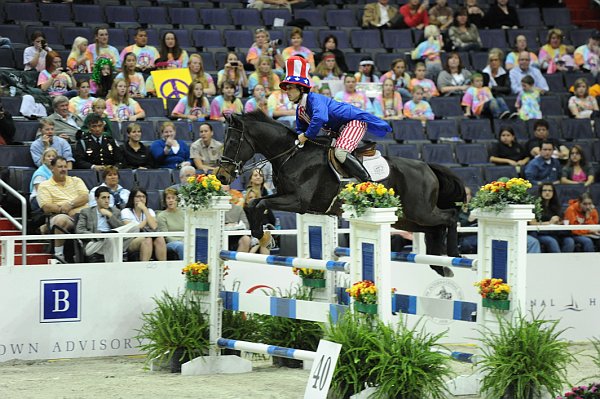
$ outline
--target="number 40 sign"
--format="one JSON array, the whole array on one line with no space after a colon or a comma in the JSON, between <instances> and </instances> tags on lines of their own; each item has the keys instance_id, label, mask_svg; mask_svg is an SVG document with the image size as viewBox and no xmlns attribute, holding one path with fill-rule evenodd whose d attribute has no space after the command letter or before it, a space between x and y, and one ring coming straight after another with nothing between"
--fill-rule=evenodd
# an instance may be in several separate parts
<instances>
[{"instance_id":1,"label":"number 40 sign","mask_svg":"<svg viewBox=\"0 0 600 399\"><path fill-rule=\"evenodd\" d=\"M325 340L320 340L316 353L315 359L312 366L305 392L304 399L326 399L342 345Z\"/></svg>"}]
</instances>

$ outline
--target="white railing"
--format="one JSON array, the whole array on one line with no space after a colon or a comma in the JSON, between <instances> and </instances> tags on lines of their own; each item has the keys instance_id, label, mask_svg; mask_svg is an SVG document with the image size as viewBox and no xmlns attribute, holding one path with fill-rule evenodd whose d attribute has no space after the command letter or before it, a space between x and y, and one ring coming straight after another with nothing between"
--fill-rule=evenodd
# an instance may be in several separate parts
<instances>
[{"instance_id":1,"label":"white railing","mask_svg":"<svg viewBox=\"0 0 600 399\"><path fill-rule=\"evenodd\" d=\"M14 225L17 229L21 231L23 238L27 233L27 199L15 190L4 181L0 180L0 186L4 188L8 192L19 200L21 204L21 222L19 222L14 218L5 210L0 206L0 214L1 214ZM26 242L24 239L22 242L21 257L22 255L22 265L26 264L27 254ZM13 251L12 257L14 260L14 249Z\"/></svg>"}]
</instances>

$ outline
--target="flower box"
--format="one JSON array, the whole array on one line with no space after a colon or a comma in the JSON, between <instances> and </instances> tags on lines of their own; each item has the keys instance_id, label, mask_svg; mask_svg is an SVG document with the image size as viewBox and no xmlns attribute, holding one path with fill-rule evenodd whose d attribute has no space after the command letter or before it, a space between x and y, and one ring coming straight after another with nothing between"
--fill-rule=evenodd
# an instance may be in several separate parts
<instances>
[{"instance_id":1,"label":"flower box","mask_svg":"<svg viewBox=\"0 0 600 399\"><path fill-rule=\"evenodd\" d=\"M195 291L205 292L210 290L210 283L206 282L193 282L190 281L186 282L186 287L188 290Z\"/></svg>"},{"instance_id":2,"label":"flower box","mask_svg":"<svg viewBox=\"0 0 600 399\"><path fill-rule=\"evenodd\" d=\"M487 308L505 311L508 311L510 308L510 300L506 299L507 300L497 300L486 298L482 298L482 306Z\"/></svg>"},{"instance_id":3,"label":"flower box","mask_svg":"<svg viewBox=\"0 0 600 399\"><path fill-rule=\"evenodd\" d=\"M373 314L373 315L377 314L377 304L369 304L361 302L355 301L354 304L354 309L359 312L362 313L369 314Z\"/></svg>"},{"instance_id":4,"label":"flower box","mask_svg":"<svg viewBox=\"0 0 600 399\"><path fill-rule=\"evenodd\" d=\"M303 286L314 288L324 288L326 285L326 280L324 279L306 278L302 278Z\"/></svg>"},{"instance_id":5,"label":"flower box","mask_svg":"<svg viewBox=\"0 0 600 399\"><path fill-rule=\"evenodd\" d=\"M344 204L342 206L343 212L342 217L346 219L353 219L371 222L386 222L390 223L395 222L398 220L396 213L399 209L397 207L387 208L367 208L362 215L358 216L358 213L355 207L351 205Z\"/></svg>"}]
</instances>

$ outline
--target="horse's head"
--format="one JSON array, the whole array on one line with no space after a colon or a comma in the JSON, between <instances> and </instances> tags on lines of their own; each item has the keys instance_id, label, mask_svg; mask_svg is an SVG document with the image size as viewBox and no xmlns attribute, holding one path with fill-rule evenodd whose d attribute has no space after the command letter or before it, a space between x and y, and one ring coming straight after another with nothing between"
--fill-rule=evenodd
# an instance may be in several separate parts
<instances>
[{"instance_id":1,"label":"horse's head","mask_svg":"<svg viewBox=\"0 0 600 399\"><path fill-rule=\"evenodd\" d=\"M229 184L241 173L243 164L255 154L255 147L249 134L245 130L245 126L243 121L239 115L232 114L225 117L227 125L225 136L223 151L219 167L216 173L218 179L224 184Z\"/></svg>"}]
</instances>

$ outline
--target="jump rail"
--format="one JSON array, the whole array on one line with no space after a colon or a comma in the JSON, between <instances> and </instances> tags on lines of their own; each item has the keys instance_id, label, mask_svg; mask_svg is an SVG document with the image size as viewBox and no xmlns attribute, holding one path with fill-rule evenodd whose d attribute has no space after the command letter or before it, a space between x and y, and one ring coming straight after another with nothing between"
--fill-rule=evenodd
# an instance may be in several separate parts
<instances>
[{"instance_id":1,"label":"jump rail","mask_svg":"<svg viewBox=\"0 0 600 399\"><path fill-rule=\"evenodd\" d=\"M244 341L222 338L217 339L217 345L222 348L225 348L244 351L261 354L300 360L313 361L316 356L316 352L270 345Z\"/></svg>"},{"instance_id":2,"label":"jump rail","mask_svg":"<svg viewBox=\"0 0 600 399\"><path fill-rule=\"evenodd\" d=\"M229 260L262 264L302 268L309 268L317 270L337 271L349 273L350 265L348 262L325 260L305 258L289 257L256 254L222 250L219 255L222 260Z\"/></svg>"},{"instance_id":3,"label":"jump rail","mask_svg":"<svg viewBox=\"0 0 600 399\"><path fill-rule=\"evenodd\" d=\"M391 260L394 261L421 264L434 265L465 268L476 270L478 262L478 260L458 257L453 257L430 255L426 255L410 253L391 252ZM337 256L350 256L350 248L346 247L336 247L334 254Z\"/></svg>"}]
</instances>

